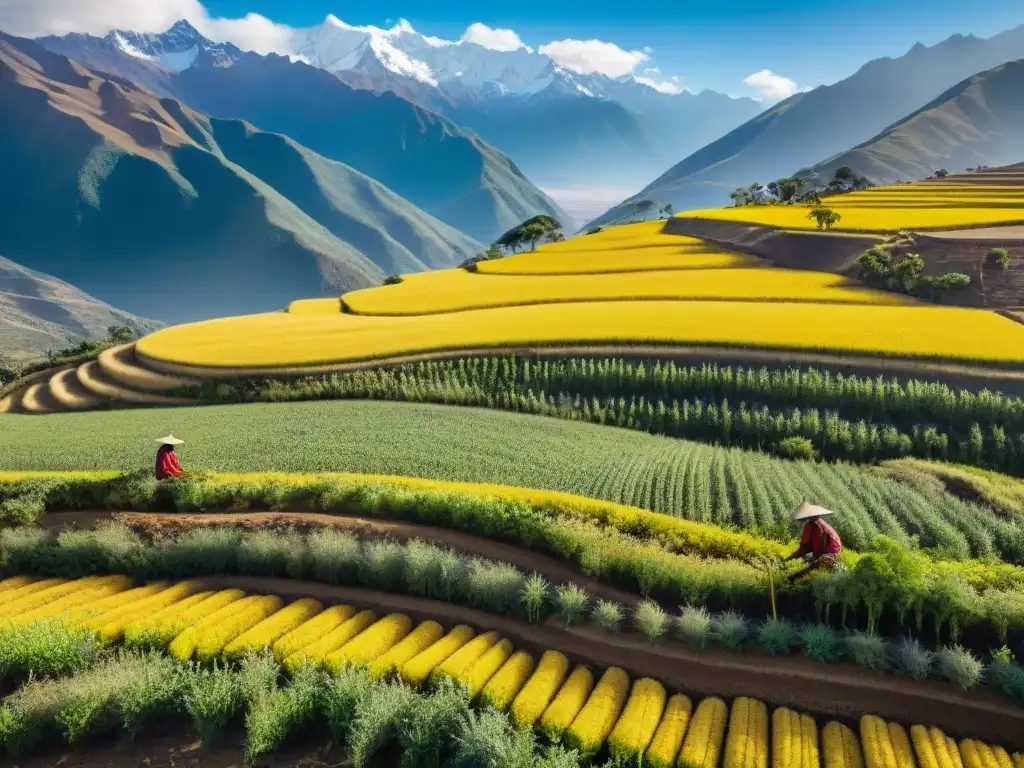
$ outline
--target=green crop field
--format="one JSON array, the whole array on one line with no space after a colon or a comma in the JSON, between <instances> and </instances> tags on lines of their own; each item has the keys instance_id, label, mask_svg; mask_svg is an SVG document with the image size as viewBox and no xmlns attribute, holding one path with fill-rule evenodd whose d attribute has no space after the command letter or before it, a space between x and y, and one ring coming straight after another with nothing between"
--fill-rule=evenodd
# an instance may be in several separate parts
<instances>
[{"instance_id":1,"label":"green crop field","mask_svg":"<svg viewBox=\"0 0 1024 768\"><path fill-rule=\"evenodd\" d=\"M783 536L789 510L806 499L840 511L835 523L850 546L863 550L879 531L905 542L916 535L922 546L940 548L957 557L996 555L1013 562L1024 562L1024 527L996 516L990 509L963 501L941 491L922 492L882 476L875 470L842 464L792 462L734 449L724 449L616 428L479 409L366 401L330 401L205 407L190 409L136 410L30 417L0 416L0 470L136 469L151 463L155 450L154 438L171 431L187 441L180 456L187 467L224 471L345 471L496 483L559 490L635 505L677 516Z\"/></svg>"}]
</instances>

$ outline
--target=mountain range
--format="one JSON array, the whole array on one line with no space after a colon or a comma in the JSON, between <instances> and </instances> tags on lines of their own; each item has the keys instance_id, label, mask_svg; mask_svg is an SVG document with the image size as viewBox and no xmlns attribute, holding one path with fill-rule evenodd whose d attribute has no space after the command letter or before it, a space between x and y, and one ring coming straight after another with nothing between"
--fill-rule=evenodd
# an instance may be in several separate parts
<instances>
[{"instance_id":1,"label":"mountain range","mask_svg":"<svg viewBox=\"0 0 1024 768\"><path fill-rule=\"evenodd\" d=\"M903 57L878 59L865 64L855 74L839 82L794 95L694 153L665 172L639 192L590 223L598 225L630 218L644 198L667 202L681 210L729 205L728 193L735 188L791 175L871 140L966 79L1024 56L1024 25L987 39L957 35L931 47L916 44Z\"/></svg>"},{"instance_id":2,"label":"mountain range","mask_svg":"<svg viewBox=\"0 0 1024 768\"><path fill-rule=\"evenodd\" d=\"M266 131L282 133L327 158L344 163L373 178L442 221L485 243L532 215L547 214L565 222L572 219L534 185L506 155L448 119L393 94L356 90L325 70L285 56L244 53L233 46L210 43L184 21L163 35L142 35L115 31L102 38L80 35L39 39L39 44L92 68L125 77L162 96L173 98L209 116L243 119Z\"/></svg>"},{"instance_id":3,"label":"mountain range","mask_svg":"<svg viewBox=\"0 0 1024 768\"><path fill-rule=\"evenodd\" d=\"M160 324L118 310L51 276L22 267L0 256L0 357L8 357L17 362L39 357L49 351L65 347L78 340L104 336L110 325L126 325L140 335L153 330Z\"/></svg>"},{"instance_id":4,"label":"mountain range","mask_svg":"<svg viewBox=\"0 0 1024 768\"><path fill-rule=\"evenodd\" d=\"M868 141L798 173L827 180L841 167L846 166L880 184L925 178L939 169L960 170L984 165L999 166L1015 162L1024 157L1024 59L1010 62L970 77Z\"/></svg>"},{"instance_id":5,"label":"mountain range","mask_svg":"<svg viewBox=\"0 0 1024 768\"><path fill-rule=\"evenodd\" d=\"M322 24L292 32L291 58L331 73L357 90L397 96L476 132L482 139L513 158L529 177L543 184L559 184L570 173L579 184L639 184L679 158L738 125L762 110L759 102L709 91L693 94L670 80L660 84L646 77L582 74L565 69L546 55L524 47L504 52L469 42L453 42L419 34L406 22L389 29L351 26L331 15ZM113 31L103 38L75 35L39 40L47 47L98 68L123 74L159 92L187 99L187 95L169 85L155 82L153 73L139 61L176 72L207 66L231 67L246 58L236 46L209 41L185 21L160 34L140 34L125 30ZM208 112L210 104L192 104Z\"/></svg>"},{"instance_id":6,"label":"mountain range","mask_svg":"<svg viewBox=\"0 0 1024 768\"><path fill-rule=\"evenodd\" d=\"M171 322L282 308L295 298L333 293L376 283L387 274L451 266L481 250L481 244L423 211L376 181L339 162L328 159L282 135L263 132L244 121L211 118L172 99L160 97L126 79L87 69L30 41L0 35L0 176L9 182L0 187L0 208L6 215L0 231L0 252L23 266L52 275L125 310Z\"/></svg>"}]
</instances>

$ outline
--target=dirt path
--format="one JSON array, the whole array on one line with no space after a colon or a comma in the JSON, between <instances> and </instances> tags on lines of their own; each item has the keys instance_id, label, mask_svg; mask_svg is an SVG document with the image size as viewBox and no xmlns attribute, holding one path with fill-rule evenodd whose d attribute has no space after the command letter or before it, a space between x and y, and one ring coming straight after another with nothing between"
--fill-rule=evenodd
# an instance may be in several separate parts
<instances>
[{"instance_id":1,"label":"dirt path","mask_svg":"<svg viewBox=\"0 0 1024 768\"><path fill-rule=\"evenodd\" d=\"M449 626L459 623L500 632L519 647L538 653L548 649L558 650L575 660L603 667L619 666L634 675L658 678L670 688L701 697L711 695L726 697L748 696L825 717L855 719L866 712L906 724L921 723L939 727L951 736L977 738L1017 749L1024 748L1024 710L985 690L966 697L942 681L915 681L887 674L874 673L848 665L827 665L800 658L773 658L711 650L695 653L672 641L652 648L634 634L607 635L587 630L564 630L553 621L542 627L450 604L369 590L282 579L225 576L200 579L208 588L239 588L286 598L313 597L326 602L345 602L383 612L402 612L417 620L436 619Z\"/></svg>"},{"instance_id":2,"label":"dirt path","mask_svg":"<svg viewBox=\"0 0 1024 768\"><path fill-rule=\"evenodd\" d=\"M1024 241L1024 225L1013 225L1009 226L983 227L976 228L946 231L929 231L922 233L929 237L938 239L977 240L997 240Z\"/></svg>"},{"instance_id":3,"label":"dirt path","mask_svg":"<svg viewBox=\"0 0 1024 768\"><path fill-rule=\"evenodd\" d=\"M575 583L583 587L594 597L619 602L630 608L640 600L637 595L609 586L583 574L576 568L556 558L534 552L528 549L452 530L418 524L340 515L280 512L252 513L196 514L124 513L97 511L50 513L44 516L41 526L56 532L76 528L91 528L104 521L120 522L141 533L154 536L177 535L197 527L224 526L263 530L274 529L295 529L304 530L327 527L346 530L362 538L389 536L402 541L418 538L447 546L457 551L511 564L526 572L538 572L554 583Z\"/></svg>"}]
</instances>

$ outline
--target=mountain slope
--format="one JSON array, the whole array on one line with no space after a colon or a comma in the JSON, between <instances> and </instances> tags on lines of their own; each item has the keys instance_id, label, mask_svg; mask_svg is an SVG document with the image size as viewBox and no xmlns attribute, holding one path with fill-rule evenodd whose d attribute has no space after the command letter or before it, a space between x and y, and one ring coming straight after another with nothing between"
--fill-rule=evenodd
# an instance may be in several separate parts
<instances>
[{"instance_id":1,"label":"mountain slope","mask_svg":"<svg viewBox=\"0 0 1024 768\"><path fill-rule=\"evenodd\" d=\"M100 301L72 286L51 276L25 268L0 256L0 356L20 360L40 357L50 350L60 348L81 339L103 337L110 325L127 325L140 335L158 328L159 324L124 312Z\"/></svg>"},{"instance_id":2,"label":"mountain slope","mask_svg":"<svg viewBox=\"0 0 1024 768\"><path fill-rule=\"evenodd\" d=\"M230 46L211 43L189 27L191 38L178 37L176 46L158 36L133 36L128 32L112 33L103 39L81 35L40 39L41 44L90 66L122 75L213 117L243 119L267 131L282 133L325 157L344 163L373 178L444 222L486 243L524 219L542 213L566 220L566 213L532 184L508 157L452 121L390 93L378 94L350 87L329 72L283 56L242 53ZM174 49L176 68L161 66L157 52ZM123 46L120 41L134 40L134 45Z\"/></svg>"},{"instance_id":3,"label":"mountain slope","mask_svg":"<svg viewBox=\"0 0 1024 768\"><path fill-rule=\"evenodd\" d=\"M727 193L737 186L772 180L832 156L869 139L966 78L1024 55L1024 25L988 39L956 35L930 48L917 44L903 58L874 60L843 81L792 96L681 161L633 197L593 222L598 224L619 219L634 200L649 197L668 202L680 210L729 204Z\"/></svg>"},{"instance_id":4,"label":"mountain slope","mask_svg":"<svg viewBox=\"0 0 1024 768\"><path fill-rule=\"evenodd\" d=\"M954 172L981 165L1000 166L1024 158L1024 60L1019 60L985 71L960 83L935 100L868 141L806 170L829 179L838 167L846 166L880 184L923 178L942 167Z\"/></svg>"},{"instance_id":5,"label":"mountain slope","mask_svg":"<svg viewBox=\"0 0 1024 768\"><path fill-rule=\"evenodd\" d=\"M0 251L24 265L54 275L129 311L174 321L281 308L294 299L374 284L387 272L449 266L475 253L479 244L425 214L378 183L341 164L323 158L283 137L264 134L240 121L216 121L116 77L93 72L30 41L0 37L0 177L13 181L0 187L0 205L12 224L0 227Z\"/></svg>"}]
</instances>

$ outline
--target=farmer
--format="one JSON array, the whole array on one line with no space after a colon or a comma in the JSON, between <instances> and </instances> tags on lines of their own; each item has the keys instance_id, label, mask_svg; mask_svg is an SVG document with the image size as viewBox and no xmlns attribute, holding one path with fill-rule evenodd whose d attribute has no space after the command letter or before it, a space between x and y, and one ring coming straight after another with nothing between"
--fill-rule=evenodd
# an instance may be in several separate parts
<instances>
[{"instance_id":1,"label":"farmer","mask_svg":"<svg viewBox=\"0 0 1024 768\"><path fill-rule=\"evenodd\" d=\"M178 461L175 451L175 447L185 442L171 435L156 439L160 446L157 453L155 470L157 480L182 477L185 473Z\"/></svg>"},{"instance_id":2,"label":"farmer","mask_svg":"<svg viewBox=\"0 0 1024 768\"><path fill-rule=\"evenodd\" d=\"M805 502L792 513L792 521L804 521L804 525L799 548L786 559L791 560L802 558L808 561L807 567L790 577L790 581L796 581L819 569L834 569L839 563L839 554L842 549L841 539L835 529L822 519L835 513L831 511Z\"/></svg>"}]
</instances>

